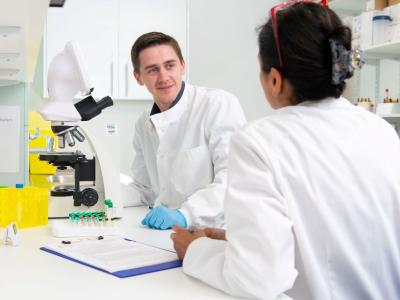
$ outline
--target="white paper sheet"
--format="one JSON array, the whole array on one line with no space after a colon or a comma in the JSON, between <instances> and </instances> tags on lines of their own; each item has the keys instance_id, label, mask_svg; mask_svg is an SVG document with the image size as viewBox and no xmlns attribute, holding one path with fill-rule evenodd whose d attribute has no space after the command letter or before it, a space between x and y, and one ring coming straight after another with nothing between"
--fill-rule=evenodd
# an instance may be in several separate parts
<instances>
[{"instance_id":1,"label":"white paper sheet","mask_svg":"<svg viewBox=\"0 0 400 300\"><path fill-rule=\"evenodd\" d=\"M167 262L171 262L177 260L178 258L176 253L131 241L119 237L117 238L106 237L102 240L84 238L76 240L71 240L71 244L57 244L46 246L47 249L53 250L66 256L72 258L107 271L112 273L114 272L154 265Z\"/></svg>"},{"instance_id":2,"label":"white paper sheet","mask_svg":"<svg viewBox=\"0 0 400 300\"><path fill-rule=\"evenodd\" d=\"M0 105L0 173L15 173L19 171L20 143L20 106L8 106Z\"/></svg>"}]
</instances>

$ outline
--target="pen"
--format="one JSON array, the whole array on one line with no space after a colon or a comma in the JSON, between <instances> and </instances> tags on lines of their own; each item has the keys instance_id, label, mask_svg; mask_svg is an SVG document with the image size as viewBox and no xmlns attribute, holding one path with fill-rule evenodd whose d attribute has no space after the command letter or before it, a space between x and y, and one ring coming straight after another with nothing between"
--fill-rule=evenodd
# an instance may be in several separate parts
<instances>
[{"instance_id":1,"label":"pen","mask_svg":"<svg viewBox=\"0 0 400 300\"><path fill-rule=\"evenodd\" d=\"M102 240L105 238L102 236L97 236L99 237L87 238L83 238L75 240L63 240L62 239L61 244L68 245L72 243L83 242L81 241L92 240Z\"/></svg>"}]
</instances>

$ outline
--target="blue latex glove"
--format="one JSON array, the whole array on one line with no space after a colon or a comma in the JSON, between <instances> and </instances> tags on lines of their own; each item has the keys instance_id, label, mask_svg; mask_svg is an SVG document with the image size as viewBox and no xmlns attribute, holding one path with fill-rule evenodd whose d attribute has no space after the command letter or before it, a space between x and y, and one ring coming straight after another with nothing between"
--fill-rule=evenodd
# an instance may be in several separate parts
<instances>
[{"instance_id":1,"label":"blue latex glove","mask_svg":"<svg viewBox=\"0 0 400 300\"><path fill-rule=\"evenodd\" d=\"M187 227L187 222L183 214L177 209L173 209L167 208L162 205L160 205L153 208L144 218L141 223L149 228L158 229L164 230L172 228L173 225L178 225L185 228Z\"/></svg>"}]
</instances>

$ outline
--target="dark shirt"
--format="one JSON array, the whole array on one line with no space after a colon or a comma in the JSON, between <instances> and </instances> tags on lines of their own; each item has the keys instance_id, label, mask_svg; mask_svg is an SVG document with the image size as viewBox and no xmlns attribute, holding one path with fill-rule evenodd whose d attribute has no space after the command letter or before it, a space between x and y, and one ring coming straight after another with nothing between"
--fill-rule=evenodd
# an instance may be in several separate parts
<instances>
[{"instance_id":1,"label":"dark shirt","mask_svg":"<svg viewBox=\"0 0 400 300\"><path fill-rule=\"evenodd\" d=\"M181 88L176 98L171 104L170 108L174 106L178 103L182 96L184 91L185 86L185 82L183 80L182 83ZM161 112L159 108L156 103L154 103L152 109L150 113L150 116L156 114L157 114Z\"/></svg>"}]
</instances>

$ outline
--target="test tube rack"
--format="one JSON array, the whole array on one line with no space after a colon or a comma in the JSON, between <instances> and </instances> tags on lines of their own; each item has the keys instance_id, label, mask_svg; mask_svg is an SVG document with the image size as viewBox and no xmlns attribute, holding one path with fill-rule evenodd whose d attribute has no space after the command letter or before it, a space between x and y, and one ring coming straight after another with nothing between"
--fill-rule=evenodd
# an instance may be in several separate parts
<instances>
[{"instance_id":1,"label":"test tube rack","mask_svg":"<svg viewBox=\"0 0 400 300\"><path fill-rule=\"evenodd\" d=\"M119 233L118 227L116 226L115 221L113 221L103 212L75 212L69 214L69 219L65 220L54 220L52 224L52 232L53 236L58 237L91 237L111 235L118 235Z\"/></svg>"}]
</instances>

